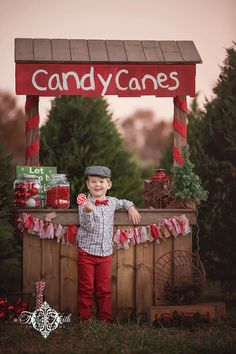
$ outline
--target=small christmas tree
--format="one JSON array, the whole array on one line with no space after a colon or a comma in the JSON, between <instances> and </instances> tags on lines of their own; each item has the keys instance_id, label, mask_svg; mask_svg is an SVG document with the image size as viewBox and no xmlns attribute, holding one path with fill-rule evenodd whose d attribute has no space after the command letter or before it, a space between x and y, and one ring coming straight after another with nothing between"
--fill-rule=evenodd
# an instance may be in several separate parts
<instances>
[{"instance_id":1,"label":"small christmas tree","mask_svg":"<svg viewBox=\"0 0 236 354\"><path fill-rule=\"evenodd\" d=\"M2 260L14 255L15 251L14 238L15 240L14 233L14 228L12 225L12 217L11 208L13 200L12 183L13 185L13 172L11 164L11 157L6 155L3 148L2 144L0 144L0 168L1 172L0 189L0 228L1 232L0 243L0 266Z\"/></svg>"},{"instance_id":2,"label":"small christmas tree","mask_svg":"<svg viewBox=\"0 0 236 354\"><path fill-rule=\"evenodd\" d=\"M21 254L22 247L20 238L16 238L16 229L14 225L15 218L13 214L13 210L12 206L13 202L13 188L14 172L12 164L12 157L6 153L1 142L0 143L0 169L1 173L0 184L0 240L0 292L4 297L7 293L22 292L22 261Z\"/></svg>"},{"instance_id":3,"label":"small christmas tree","mask_svg":"<svg viewBox=\"0 0 236 354\"><path fill-rule=\"evenodd\" d=\"M183 200L185 201L194 200L198 205L201 200L207 200L208 192L204 190L201 184L200 178L196 175L194 171L193 172L194 165L189 159L189 146L187 145L182 148L182 152L184 157L184 164L180 166L180 165L174 167L173 172L173 178L171 182L171 191L174 196L176 200Z\"/></svg>"}]
</instances>

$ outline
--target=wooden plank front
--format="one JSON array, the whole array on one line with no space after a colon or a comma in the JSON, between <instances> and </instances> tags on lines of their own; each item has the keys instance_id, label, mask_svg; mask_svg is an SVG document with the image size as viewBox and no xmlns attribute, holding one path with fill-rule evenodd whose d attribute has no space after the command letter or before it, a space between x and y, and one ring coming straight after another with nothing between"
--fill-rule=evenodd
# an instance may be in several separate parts
<instances>
[{"instance_id":1,"label":"wooden plank front","mask_svg":"<svg viewBox=\"0 0 236 354\"><path fill-rule=\"evenodd\" d=\"M141 316L145 318L153 302L153 255L154 257L153 251L153 247L154 247L153 243L147 242L136 246L136 279L135 285L136 285L135 293L136 297L136 315L137 317Z\"/></svg>"},{"instance_id":2,"label":"wooden plank front","mask_svg":"<svg viewBox=\"0 0 236 354\"><path fill-rule=\"evenodd\" d=\"M158 244L154 241L154 257L153 274L154 272L153 281L153 288L154 290L153 295L154 297L153 302L155 305L160 304L163 302L158 298L163 291L163 286L164 286L167 279L172 277L172 266L171 262L172 258L171 256L173 251L173 245L174 241L173 237L170 237ZM162 268L164 272L157 272L157 269L161 269L161 265L162 265L165 264L165 267ZM165 256L167 253L170 258L170 262L166 263L167 255L165 259ZM156 275L159 274L159 276Z\"/></svg>"},{"instance_id":3,"label":"wooden plank front","mask_svg":"<svg viewBox=\"0 0 236 354\"><path fill-rule=\"evenodd\" d=\"M35 286L35 282L42 280L41 263L41 246L42 240L37 236L29 234L25 231L23 234L23 293L30 293L34 296L36 290Z\"/></svg>"},{"instance_id":4,"label":"wooden plank front","mask_svg":"<svg viewBox=\"0 0 236 354\"><path fill-rule=\"evenodd\" d=\"M161 257L167 253L173 254L174 250L181 249L191 252L192 246L192 234L184 236L179 236L176 240L172 237L165 240L161 240L161 244L151 243L145 243L131 247L127 250L122 249L114 250L112 266L112 300L113 314L114 318L124 319L128 319L133 311L136 311L136 315L144 315L151 306L160 304L161 302L157 300L154 294L155 282L155 271L156 263ZM35 289L35 281L43 279L46 281L45 296L50 305L57 310L63 311L77 315L77 284L78 280L77 263L77 248L74 246L70 246L58 244L55 240L42 240L37 236L24 233L23 252L23 278L24 292L29 292L34 293ZM67 215L73 215L78 217L77 213L67 210L58 212L57 221L67 220ZM122 228L127 229L131 226L124 223L123 225L115 225L116 229ZM171 276L171 263L163 270ZM40 215L34 210L33 215L37 217Z\"/></svg>"},{"instance_id":5,"label":"wooden plank front","mask_svg":"<svg viewBox=\"0 0 236 354\"><path fill-rule=\"evenodd\" d=\"M46 239L42 241L42 279L46 282L45 291L45 296L47 301L51 307L58 311L59 311L60 307L60 244L54 240Z\"/></svg>"},{"instance_id":6,"label":"wooden plank front","mask_svg":"<svg viewBox=\"0 0 236 354\"><path fill-rule=\"evenodd\" d=\"M174 252L176 251L175 261L174 268L174 279L175 285L180 285L184 282L186 281L191 282L192 280L193 273L192 262L192 233L188 233L190 234L184 236L182 235L181 235L174 240ZM181 253L183 252L181 251L187 251L185 252Z\"/></svg>"},{"instance_id":7,"label":"wooden plank front","mask_svg":"<svg viewBox=\"0 0 236 354\"><path fill-rule=\"evenodd\" d=\"M61 245L60 258L60 310L69 313L77 314L77 300L78 282L77 259L77 247L70 245L69 246L65 245Z\"/></svg>"},{"instance_id":8,"label":"wooden plank front","mask_svg":"<svg viewBox=\"0 0 236 354\"><path fill-rule=\"evenodd\" d=\"M182 250L190 252L192 252L192 233L190 233L184 236L182 235L179 236L174 239L174 251L177 250Z\"/></svg>"},{"instance_id":9,"label":"wooden plank front","mask_svg":"<svg viewBox=\"0 0 236 354\"><path fill-rule=\"evenodd\" d=\"M127 319L135 309L135 247L131 247L127 250L123 249L119 249L117 252L117 315L120 320Z\"/></svg>"}]
</instances>

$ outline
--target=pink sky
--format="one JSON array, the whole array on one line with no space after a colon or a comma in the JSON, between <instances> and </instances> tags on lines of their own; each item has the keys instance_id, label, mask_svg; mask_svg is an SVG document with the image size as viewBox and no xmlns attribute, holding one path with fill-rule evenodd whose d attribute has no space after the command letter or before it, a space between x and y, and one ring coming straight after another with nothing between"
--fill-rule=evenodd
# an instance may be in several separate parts
<instances>
[{"instance_id":1,"label":"pink sky","mask_svg":"<svg viewBox=\"0 0 236 354\"><path fill-rule=\"evenodd\" d=\"M236 0L180 0L176 1L142 0L121 0L117 1L107 0L92 1L72 0L0 0L0 51L1 55L0 78L0 90L6 90L14 93L15 89L14 68L14 38L76 38L80 39L163 40L193 40L204 63L197 65L196 90L200 92L200 104L204 103L204 97L211 98L212 94L212 89L216 83L220 72L220 68L226 55L225 48L232 46L232 42L236 40ZM172 118L173 107L172 100L168 98L145 97L139 98L120 98L111 96L106 98L110 105L110 109L115 119L124 117L133 113L138 109L152 109L157 117L167 119ZM40 98L40 108L41 122L45 120L50 104L50 98ZM19 106L24 106L25 96L18 96Z\"/></svg>"}]
</instances>

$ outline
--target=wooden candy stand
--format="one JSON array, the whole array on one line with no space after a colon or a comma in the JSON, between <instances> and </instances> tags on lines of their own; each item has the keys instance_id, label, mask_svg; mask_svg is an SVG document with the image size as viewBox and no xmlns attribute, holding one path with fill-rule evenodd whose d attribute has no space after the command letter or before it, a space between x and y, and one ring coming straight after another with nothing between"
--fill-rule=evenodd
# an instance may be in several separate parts
<instances>
[{"instance_id":1,"label":"wooden candy stand","mask_svg":"<svg viewBox=\"0 0 236 354\"><path fill-rule=\"evenodd\" d=\"M39 165L39 96L77 95L91 97L100 97L106 95L117 95L121 97L134 97L148 95L154 95L158 97L173 97L174 164L183 164L181 149L187 142L187 112L186 95L195 96L195 78L196 64L202 62L193 41L136 41L106 40L28 39L15 39L16 85L16 94L26 95L26 148L25 161L26 165ZM187 236L171 237L159 244L155 242L146 242L127 249L114 250L113 259L112 292L114 317L127 318L132 311L137 314L147 314L152 305L158 305L153 292L155 263L163 254L179 249L192 252L192 236L190 232ZM33 293L36 280L46 280L45 296L49 305L57 310L77 314L77 254L75 246L68 246L49 239L43 239L24 232L23 239L23 291ZM185 214L191 225L196 224L196 209L140 209L142 218L141 225L156 224L164 219ZM25 212L42 219L50 212L56 212L55 224L68 225L72 224L79 225L78 209L48 209L32 208L18 210L19 215ZM131 227L126 212L120 211L115 215L115 229Z\"/></svg>"}]
</instances>

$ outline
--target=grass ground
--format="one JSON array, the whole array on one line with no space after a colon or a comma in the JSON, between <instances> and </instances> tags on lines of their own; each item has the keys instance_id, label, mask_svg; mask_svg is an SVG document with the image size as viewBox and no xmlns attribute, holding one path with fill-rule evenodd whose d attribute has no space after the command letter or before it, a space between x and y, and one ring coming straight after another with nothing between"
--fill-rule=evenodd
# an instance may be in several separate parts
<instances>
[{"instance_id":1,"label":"grass ground","mask_svg":"<svg viewBox=\"0 0 236 354\"><path fill-rule=\"evenodd\" d=\"M179 328L156 328L149 324L143 324L134 322L106 324L101 323L94 320L83 324L76 320L72 320L70 323L66 323L59 327L45 339L41 334L31 327L18 323L7 321L0 323L0 353L8 354L15 353L19 354L28 353L44 353L48 354L52 353L103 354L150 354L148 353L169 354L230 354L236 353L236 321L233 319L222 322L207 324L189 329Z\"/></svg>"},{"instance_id":2,"label":"grass ground","mask_svg":"<svg viewBox=\"0 0 236 354\"><path fill-rule=\"evenodd\" d=\"M81 324L77 319L72 317L70 323L66 323L59 327L45 339L41 334L31 327L16 322L8 321L0 321L0 353L6 354L41 353L49 354L53 353L64 354L94 354L176 354L236 354L236 300L231 303L227 303L227 320L209 324L202 324L201 326L189 328L166 328L162 327L156 328L148 323L140 323L139 319L135 321L130 320L125 323L116 322L112 324L103 324L94 320L90 322ZM222 301L222 296L218 288L213 287L208 289L207 293L203 295L202 302L213 301ZM219 294L219 298L216 298L216 294Z\"/></svg>"}]
</instances>

